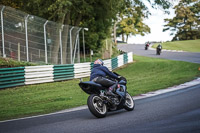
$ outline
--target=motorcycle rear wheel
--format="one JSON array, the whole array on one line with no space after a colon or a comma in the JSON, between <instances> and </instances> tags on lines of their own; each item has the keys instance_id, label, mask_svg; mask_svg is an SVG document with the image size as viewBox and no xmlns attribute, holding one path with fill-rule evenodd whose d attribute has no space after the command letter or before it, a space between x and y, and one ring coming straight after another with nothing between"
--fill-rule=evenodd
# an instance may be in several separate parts
<instances>
[{"instance_id":1,"label":"motorcycle rear wheel","mask_svg":"<svg viewBox=\"0 0 200 133\"><path fill-rule=\"evenodd\" d=\"M89 96L87 101L88 107L91 113L98 118L102 118L106 116L107 114L107 107L105 103L103 103L103 100L98 95L94 94L93 94Z\"/></svg>"},{"instance_id":2,"label":"motorcycle rear wheel","mask_svg":"<svg viewBox=\"0 0 200 133\"><path fill-rule=\"evenodd\" d=\"M126 94L126 99L124 107L127 111L132 111L134 109L135 105L133 98L132 98L128 92Z\"/></svg>"}]
</instances>

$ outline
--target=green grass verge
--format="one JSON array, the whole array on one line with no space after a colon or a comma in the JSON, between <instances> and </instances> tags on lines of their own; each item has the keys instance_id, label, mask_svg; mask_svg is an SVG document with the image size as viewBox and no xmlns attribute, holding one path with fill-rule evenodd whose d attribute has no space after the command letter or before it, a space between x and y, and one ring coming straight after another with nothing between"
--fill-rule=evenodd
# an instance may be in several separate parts
<instances>
[{"instance_id":1,"label":"green grass verge","mask_svg":"<svg viewBox=\"0 0 200 133\"><path fill-rule=\"evenodd\" d=\"M38 84L6 89L4 90L0 90L0 120L3 120L28 116L48 113L70 108L80 106L86 104L88 95L81 90L78 85L79 80L70 80L61 82ZM200 71L197 71L200 65L196 64L178 61L170 61L168 60L151 58L138 56L134 56L135 63L129 64L122 68L115 70L117 72L122 75L126 77L128 81L127 88L128 86L128 91L132 96L137 95L151 91L165 88L185 82L191 80L200 75ZM85 78L84 81L89 80L89 78Z\"/></svg>"},{"instance_id":2,"label":"green grass verge","mask_svg":"<svg viewBox=\"0 0 200 133\"><path fill-rule=\"evenodd\" d=\"M176 85L178 85L187 81L189 81L200 75L200 71L198 69L200 66L199 64L196 64L179 61L171 61L169 60L152 58L139 56L134 56L134 61L135 59L136 63L130 64L125 69L121 69L117 71L119 73L126 76L128 80L128 85L127 85L129 93L134 96L135 95L137 95L151 91L153 91L165 88Z\"/></svg>"},{"instance_id":3,"label":"green grass verge","mask_svg":"<svg viewBox=\"0 0 200 133\"><path fill-rule=\"evenodd\" d=\"M191 52L200 52L200 39L196 40L192 40L180 41L166 42L162 44L163 48L163 49L172 50L181 50ZM153 45L153 48L156 48L158 44L154 44L156 45Z\"/></svg>"}]
</instances>

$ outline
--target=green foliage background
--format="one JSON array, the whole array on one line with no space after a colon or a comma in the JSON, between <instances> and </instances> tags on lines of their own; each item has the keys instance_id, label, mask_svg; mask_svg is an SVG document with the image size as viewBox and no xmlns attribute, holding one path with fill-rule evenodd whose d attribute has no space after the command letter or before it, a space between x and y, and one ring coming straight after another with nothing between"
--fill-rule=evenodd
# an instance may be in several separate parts
<instances>
[{"instance_id":1,"label":"green foliage background","mask_svg":"<svg viewBox=\"0 0 200 133\"><path fill-rule=\"evenodd\" d=\"M103 45L101 42L107 38L111 38L111 34L113 29L114 22L120 22L119 15L126 17L130 17L127 24L122 26L127 36L131 34L135 35L136 34L142 34L142 35L146 32L150 32L147 26L142 22L144 20L141 18L149 16L148 9L145 5L142 0L82 0L0 0L0 4L12 7L26 12L30 14L34 15L53 21L57 22L62 24L89 28L89 31L85 33L86 38L85 39L87 49L94 49L98 51ZM148 0L147 2L151 3L154 8L160 7L166 10L170 7L173 0L170 1L166 0Z\"/></svg>"},{"instance_id":2,"label":"green foliage background","mask_svg":"<svg viewBox=\"0 0 200 133\"><path fill-rule=\"evenodd\" d=\"M174 18L170 19L165 19L165 23L166 22L168 23L164 26L166 27L163 31L169 30L171 31L171 35L175 35L173 39L174 40L191 40L200 39L200 28L199 30L200 24L200 1L198 0L180 0L180 2L174 7L176 16Z\"/></svg>"}]
</instances>

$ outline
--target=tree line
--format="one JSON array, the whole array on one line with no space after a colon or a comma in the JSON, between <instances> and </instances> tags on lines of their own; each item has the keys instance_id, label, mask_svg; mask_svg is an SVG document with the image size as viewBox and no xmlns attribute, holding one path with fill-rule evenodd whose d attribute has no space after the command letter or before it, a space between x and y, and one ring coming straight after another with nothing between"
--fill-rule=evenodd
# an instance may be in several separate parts
<instances>
[{"instance_id":1,"label":"tree line","mask_svg":"<svg viewBox=\"0 0 200 133\"><path fill-rule=\"evenodd\" d=\"M172 32L171 35L174 35L173 40L189 40L200 39L200 0L180 0L178 4L174 7L175 11L175 17L171 19L165 19L165 23L166 22L168 23L164 26L167 27L162 30L164 31L169 30Z\"/></svg>"},{"instance_id":2,"label":"tree line","mask_svg":"<svg viewBox=\"0 0 200 133\"><path fill-rule=\"evenodd\" d=\"M87 41L87 46L91 48L96 48L101 47L101 40L111 36L111 33L115 24L118 28L116 35L124 35L128 36L131 34L135 35L136 34L142 34L150 32L149 27L143 23L143 19L150 14L147 8L142 0L27 0L1 0L0 4L12 7L26 12L30 14L34 15L53 21L63 24L89 28L87 35L88 40ZM168 0L147 0L154 8L159 7L167 9L172 5Z\"/></svg>"},{"instance_id":3,"label":"tree line","mask_svg":"<svg viewBox=\"0 0 200 133\"><path fill-rule=\"evenodd\" d=\"M147 6L146 7L146 3L150 3L153 8L162 8L167 13L169 8L175 0L145 0L147 1L139 0L27 0L1 0L0 4L18 9L30 14L44 18L61 24L81 27L85 27L89 29L89 31L85 32L85 40L87 49L92 49L97 52L102 47L103 43L102 42L107 38L113 38L116 44L116 36L122 36L123 41L127 41L129 36L138 34L143 35L150 32L150 28L143 21L151 15ZM165 19L166 22L168 22L164 31L169 30L176 31L174 38L185 39L194 39L199 38L199 30L197 30L199 27L199 11L200 9L199 4L199 0L180 0L179 4L175 8L176 12L176 16L172 19ZM55 54L59 49L59 43L52 48ZM61 33L64 35L69 33ZM59 55L51 55L55 57Z\"/></svg>"}]
</instances>

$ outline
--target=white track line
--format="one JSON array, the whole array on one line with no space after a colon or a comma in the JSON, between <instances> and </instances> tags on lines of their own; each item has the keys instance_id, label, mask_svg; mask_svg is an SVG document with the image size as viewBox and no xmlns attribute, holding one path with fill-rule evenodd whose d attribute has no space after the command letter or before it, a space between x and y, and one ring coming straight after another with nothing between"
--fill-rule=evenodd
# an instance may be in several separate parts
<instances>
[{"instance_id":1,"label":"white track line","mask_svg":"<svg viewBox=\"0 0 200 133\"><path fill-rule=\"evenodd\" d=\"M188 87L194 86L200 84L200 78L198 78L192 81L188 82L187 82L183 84L181 84L177 86L171 87L164 89L159 90L157 91L149 92L145 94L142 94L138 96L134 96L133 99L136 100L150 97L166 93L171 92L176 90L180 90ZM21 118L8 120L2 121L0 121L0 123L10 122L12 121L23 120L27 119L40 117L44 116L48 116L52 115L65 113L75 111L86 109L88 108L87 105L83 105L85 106L82 106L74 108L64 110L52 113L41 115L34 116Z\"/></svg>"}]
</instances>

